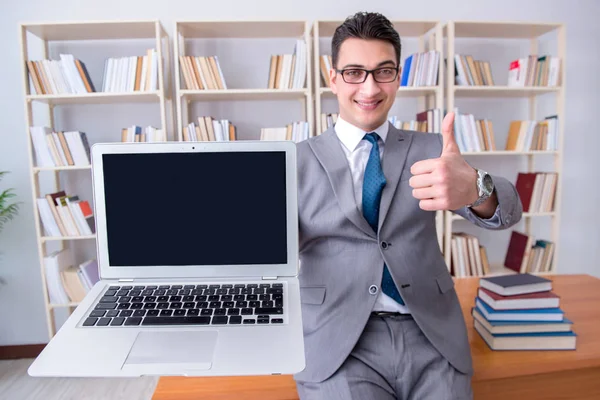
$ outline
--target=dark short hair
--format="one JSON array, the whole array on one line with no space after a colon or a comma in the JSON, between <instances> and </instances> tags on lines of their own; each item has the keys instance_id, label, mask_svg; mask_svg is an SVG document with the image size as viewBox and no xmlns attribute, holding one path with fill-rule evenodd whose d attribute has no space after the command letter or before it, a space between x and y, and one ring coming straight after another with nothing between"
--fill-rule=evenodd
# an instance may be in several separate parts
<instances>
[{"instance_id":1,"label":"dark short hair","mask_svg":"<svg viewBox=\"0 0 600 400\"><path fill-rule=\"evenodd\" d=\"M336 28L332 40L332 59L333 67L337 69L337 63L339 51L342 44L347 38L372 39L376 39L386 41L392 44L396 53L396 62L398 66L400 63L401 48L400 37L393 25L386 17L379 13L371 12L359 12L346 18L344 22Z\"/></svg>"}]
</instances>

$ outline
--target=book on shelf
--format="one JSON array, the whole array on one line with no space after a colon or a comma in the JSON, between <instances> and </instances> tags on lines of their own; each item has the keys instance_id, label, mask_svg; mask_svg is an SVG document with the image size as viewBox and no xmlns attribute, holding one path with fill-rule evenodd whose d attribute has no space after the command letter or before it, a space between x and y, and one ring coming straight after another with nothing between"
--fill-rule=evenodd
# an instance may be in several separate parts
<instances>
[{"instance_id":1,"label":"book on shelf","mask_svg":"<svg viewBox=\"0 0 600 400\"><path fill-rule=\"evenodd\" d=\"M504 261L504 266L518 273L534 273L547 272L551 271L553 254L555 246L553 242L547 240L535 239L533 235L528 235L518 231L512 230Z\"/></svg>"},{"instance_id":2,"label":"book on shelf","mask_svg":"<svg viewBox=\"0 0 600 400\"><path fill-rule=\"evenodd\" d=\"M70 54L60 54L60 60L45 59L43 60L26 60L31 86L37 95L66 94L78 94L96 92L95 88L84 63L80 60L76 59Z\"/></svg>"},{"instance_id":3,"label":"book on shelf","mask_svg":"<svg viewBox=\"0 0 600 400\"><path fill-rule=\"evenodd\" d=\"M134 125L127 128L122 128L121 135L121 142L163 142L167 141L165 130L156 128L148 125L145 129L140 126Z\"/></svg>"},{"instance_id":4,"label":"book on shelf","mask_svg":"<svg viewBox=\"0 0 600 400\"><path fill-rule=\"evenodd\" d=\"M451 269L452 275L456 277L479 276L489 275L490 269L486 248L481 245L477 236L461 232L453 232L451 239Z\"/></svg>"},{"instance_id":5,"label":"book on shelf","mask_svg":"<svg viewBox=\"0 0 600 400\"><path fill-rule=\"evenodd\" d=\"M325 87L330 87L330 76L329 72L332 67L332 55L321 55L319 61L321 80L321 84Z\"/></svg>"},{"instance_id":6,"label":"book on shelf","mask_svg":"<svg viewBox=\"0 0 600 400\"><path fill-rule=\"evenodd\" d=\"M80 199L78 195L69 195L63 190L58 192L46 194L43 198L36 199L38 209L43 228L46 236L57 237L68 237L89 236L95 234L95 221L92 209L88 201Z\"/></svg>"},{"instance_id":7,"label":"book on shelf","mask_svg":"<svg viewBox=\"0 0 600 400\"><path fill-rule=\"evenodd\" d=\"M305 41L299 38L296 42L293 53L289 54L283 54L271 55L267 89L300 89L305 87L306 77L307 54Z\"/></svg>"},{"instance_id":8,"label":"book on shelf","mask_svg":"<svg viewBox=\"0 0 600 400\"><path fill-rule=\"evenodd\" d=\"M524 87L533 86L552 87L560 85L561 59L555 56L530 54L526 57L519 58L510 62L508 76L508 81L507 85L511 87Z\"/></svg>"},{"instance_id":9,"label":"book on shelf","mask_svg":"<svg viewBox=\"0 0 600 400\"><path fill-rule=\"evenodd\" d=\"M475 305L472 309L474 328L492 350L571 350L576 348L576 334L573 330L573 322L565 316L565 312L560 306L560 297L554 293L551 280L543 277L524 273L520 274L493 277L480 278L478 291L475 300Z\"/></svg>"},{"instance_id":10,"label":"book on shelf","mask_svg":"<svg viewBox=\"0 0 600 400\"><path fill-rule=\"evenodd\" d=\"M516 181L515 186L520 198L524 212L538 213L553 212L554 206L556 191L558 176L558 172L519 172Z\"/></svg>"},{"instance_id":11,"label":"book on shelf","mask_svg":"<svg viewBox=\"0 0 600 400\"><path fill-rule=\"evenodd\" d=\"M90 166L90 146L85 132L73 131L61 131L55 132L50 127L34 126L30 126L30 132L35 154L35 165L38 167L80 166Z\"/></svg>"},{"instance_id":12,"label":"book on shelf","mask_svg":"<svg viewBox=\"0 0 600 400\"><path fill-rule=\"evenodd\" d=\"M321 125L320 123L321 129L321 133L325 132L327 129L335 125L339 116L339 113L321 113Z\"/></svg>"},{"instance_id":13,"label":"book on shelf","mask_svg":"<svg viewBox=\"0 0 600 400\"><path fill-rule=\"evenodd\" d=\"M458 107L454 107L455 114L454 129L455 138L461 152L471 152L494 151L496 150L494 131L492 121L488 119L476 119L473 114L465 113L460 113Z\"/></svg>"},{"instance_id":14,"label":"book on shelf","mask_svg":"<svg viewBox=\"0 0 600 400\"><path fill-rule=\"evenodd\" d=\"M401 72L401 77L400 86L409 87L436 86L438 82L438 77L440 57L440 52L436 50L429 50L429 51L413 53L405 59Z\"/></svg>"},{"instance_id":15,"label":"book on shelf","mask_svg":"<svg viewBox=\"0 0 600 400\"><path fill-rule=\"evenodd\" d=\"M397 129L409 130L427 133L440 133L441 131L442 114L441 109L437 108L433 109L428 109L417 113L414 120L402 120L395 116L388 116L388 121Z\"/></svg>"},{"instance_id":16,"label":"book on shelf","mask_svg":"<svg viewBox=\"0 0 600 400\"><path fill-rule=\"evenodd\" d=\"M219 62L218 56L180 56L180 70L187 90L226 90L227 86L226 81Z\"/></svg>"},{"instance_id":17,"label":"book on shelf","mask_svg":"<svg viewBox=\"0 0 600 400\"><path fill-rule=\"evenodd\" d=\"M74 263L72 252L68 247L64 249L55 251L44 257L44 266L50 304L65 304L82 301L86 295L99 280L97 260L93 259L88 260L78 265Z\"/></svg>"},{"instance_id":18,"label":"book on shelf","mask_svg":"<svg viewBox=\"0 0 600 400\"><path fill-rule=\"evenodd\" d=\"M290 140L297 143L309 138L309 126L307 122L303 121L296 121L283 127L269 127L261 129L260 140L270 140L275 141Z\"/></svg>"},{"instance_id":19,"label":"book on shelf","mask_svg":"<svg viewBox=\"0 0 600 400\"><path fill-rule=\"evenodd\" d=\"M472 55L456 54L454 55L455 69L455 84L461 86L494 86L494 81L489 61L475 60Z\"/></svg>"},{"instance_id":20,"label":"book on shelf","mask_svg":"<svg viewBox=\"0 0 600 400\"><path fill-rule=\"evenodd\" d=\"M204 141L216 141L220 142L225 141L233 141L237 140L237 127L228 120L226 119L216 119L211 116L202 116L198 118L198 125L197 127L193 121L183 128L183 140L187 142Z\"/></svg>"},{"instance_id":21,"label":"book on shelf","mask_svg":"<svg viewBox=\"0 0 600 400\"><path fill-rule=\"evenodd\" d=\"M107 92L128 93L137 92L154 91L158 90L158 54L155 49L148 49L145 55L141 56L133 56L109 58L105 60L105 65L103 79L102 91Z\"/></svg>"},{"instance_id":22,"label":"book on shelf","mask_svg":"<svg viewBox=\"0 0 600 400\"><path fill-rule=\"evenodd\" d=\"M558 115L547 116L544 120L539 121L531 120L515 120L511 121L505 147L506 150L519 151L554 151L558 149Z\"/></svg>"}]
</instances>

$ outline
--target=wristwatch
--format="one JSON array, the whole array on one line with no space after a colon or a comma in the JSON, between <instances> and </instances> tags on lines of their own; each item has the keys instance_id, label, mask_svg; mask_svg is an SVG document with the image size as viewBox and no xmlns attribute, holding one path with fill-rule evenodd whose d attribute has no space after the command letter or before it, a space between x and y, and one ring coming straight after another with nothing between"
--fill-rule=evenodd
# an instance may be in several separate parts
<instances>
[{"instance_id":1,"label":"wristwatch","mask_svg":"<svg viewBox=\"0 0 600 400\"><path fill-rule=\"evenodd\" d=\"M476 201L468 205L468 207L475 207L481 204L487 200L492 194L494 189L494 184L491 176L486 172L480 169L476 169L477 175L477 185L479 197Z\"/></svg>"}]
</instances>

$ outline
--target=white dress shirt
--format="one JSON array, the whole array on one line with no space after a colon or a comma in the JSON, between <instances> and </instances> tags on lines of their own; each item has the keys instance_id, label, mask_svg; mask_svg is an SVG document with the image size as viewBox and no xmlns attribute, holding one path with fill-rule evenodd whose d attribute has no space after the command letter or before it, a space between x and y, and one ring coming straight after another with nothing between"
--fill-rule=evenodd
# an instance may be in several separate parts
<instances>
[{"instance_id":1,"label":"white dress shirt","mask_svg":"<svg viewBox=\"0 0 600 400\"><path fill-rule=\"evenodd\" d=\"M362 216L362 193L364 173L372 146L372 144L366 140L362 140L365 134L371 132L366 132L352 125L338 116L334 129L338 137L342 144L342 149L346 155L352 176L355 199L358 208ZM379 294L373 309L373 311L386 311L393 312L410 313L408 307L398 303L384 293L380 282L376 285L379 287ZM387 137L389 126L387 121L383 124L373 131L379 135L378 143L380 155L380 159L383 160L384 143Z\"/></svg>"}]
</instances>

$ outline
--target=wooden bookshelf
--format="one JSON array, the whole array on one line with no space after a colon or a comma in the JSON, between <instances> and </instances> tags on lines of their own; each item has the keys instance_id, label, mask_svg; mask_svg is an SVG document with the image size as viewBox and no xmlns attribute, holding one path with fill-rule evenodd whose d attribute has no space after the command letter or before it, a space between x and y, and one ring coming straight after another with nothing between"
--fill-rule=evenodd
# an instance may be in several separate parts
<instances>
[{"instance_id":1,"label":"wooden bookshelf","mask_svg":"<svg viewBox=\"0 0 600 400\"><path fill-rule=\"evenodd\" d=\"M222 21L206 20L195 20L191 21L176 21L174 35L174 54L176 114L177 128L176 140L183 141L183 129L190 123L198 124L198 117L211 117L221 119L211 111L199 111L195 113L192 107L209 110L212 102L231 102L242 101L257 107L267 103L264 110L265 118L260 123L262 128L281 126L299 121L307 121L309 128L309 137L313 135L313 102L310 39L309 32L310 22L301 20L226 20ZM304 84L300 87L292 88L269 88L270 56L276 54L293 54L296 40L303 40L306 48ZM186 72L180 59L187 56L196 57L216 57L218 65L224 79L226 87L218 89L203 87L194 90L187 85L188 80L193 80L194 68L198 71L195 80L200 82L199 86L208 79L206 72L199 64L193 65L186 80ZM290 102L290 109L298 115L298 106L300 118L273 115L269 117L268 101L283 101ZM238 139L258 140L260 132L243 128L246 121L232 120L226 112L220 115L238 128ZM228 46L235 47L234 42L250 43L255 54L240 54L237 58L231 56ZM245 75L248 79L241 79Z\"/></svg>"},{"instance_id":2,"label":"wooden bookshelf","mask_svg":"<svg viewBox=\"0 0 600 400\"><path fill-rule=\"evenodd\" d=\"M417 103L418 110L423 111L430 108L438 108L443 110L444 83L445 75L442 55L443 45L443 26L441 22L430 20L393 20L392 22L399 35L403 45L400 59L402 68L409 54L405 49L404 42L406 38L416 39L418 43L417 51L422 52L430 50L436 50L440 52L440 59L436 86L400 86L397 92L397 99L402 98L414 99ZM335 99L335 95L322 79L320 61L322 55L331 55L331 40L337 28L344 20L316 20L312 26L313 48L314 54L313 58L315 105L315 125L317 135L322 133L328 128L321 122L321 115L324 109L323 100ZM443 227L444 217L443 212L437 212L436 219L438 241L443 247Z\"/></svg>"},{"instance_id":3,"label":"wooden bookshelf","mask_svg":"<svg viewBox=\"0 0 600 400\"><path fill-rule=\"evenodd\" d=\"M454 112L457 101L482 100L524 102L522 109L527 111L525 118L515 116L513 120L542 120L545 115L552 114L558 117L556 150L513 151L504 149L505 143L498 140L496 131L496 151L474 151L462 152L468 162L475 166L484 161L489 156L498 166L519 165L526 163L527 167L518 172L558 172L558 177L553 210L549 212L524 212L521 221L509 229L531 234L534 224L551 219L551 231L544 237L536 237L554 242L554 251L552 257L551 270L540 274L553 274L557 272L557 265L559 245L558 239L561 204L561 185L563 154L564 128L565 79L566 75L565 60L566 56L565 29L564 24L546 23L484 21L449 21L443 28L446 41L446 56L449 61L446 66L446 109ZM463 54L457 50L460 40L465 40L468 44L467 54L475 53L477 48L473 43L480 40L485 43L507 41L522 43L522 51L505 60L504 64L498 63L491 66L495 85L486 86L458 85L455 81L455 54ZM509 75L509 66L511 61L531 55L555 55L560 58L559 86L507 86L506 79ZM455 223L466 223L463 218L448 211L444 219L444 256L449 269L452 258L452 235L456 228ZM490 260L490 270L493 275L515 273L503 265L503 260ZM553 111L538 115L538 107L542 98L547 103L549 96L553 97ZM536 164L542 158L553 165L553 170L539 170ZM547 40L549 35L555 35L550 41L552 50L539 50L543 40ZM459 113L469 113L468 108L459 107ZM515 184L516 176L505 176Z\"/></svg>"},{"instance_id":4,"label":"wooden bookshelf","mask_svg":"<svg viewBox=\"0 0 600 400\"><path fill-rule=\"evenodd\" d=\"M55 116L63 106L94 107L98 105L118 104L120 108L138 104L150 104L158 112L157 119L168 138L166 114L166 102L170 100L168 82L162 78L169 75L170 56L168 36L158 20L134 21L37 22L20 24L21 61L24 93L25 123L24 133L27 137L33 208L42 287L49 337L53 337L57 330L56 309L66 309L71 313L79 303L51 304L43 259L52 251L68 248L74 252L81 245L91 242L95 249L95 235L67 236L48 236L42 223L36 200L46 194L63 190L70 174L84 174L83 182L78 182L75 190L91 193L91 175L85 179L85 174L91 171L91 165L40 166L35 152L30 127L35 126L44 126L55 132ZM68 45L82 46L102 42L105 49L131 42L156 50L157 60L156 90L117 92L104 92L103 87L105 76L89 73L88 78L92 81L95 92L80 92L62 91L52 94L36 93L35 86L27 65L28 61L60 59L59 54L70 54ZM100 65L81 59L87 70L106 71L106 64ZM85 131L92 126L71 126L62 114L61 125L75 131ZM87 200L94 210L93 198L79 196L81 200ZM97 140L90 134L87 138L91 147ZM119 141L121 132L114 131L114 141ZM75 265L84 262L73 255ZM104 59L111 57L115 54L109 51ZM99 124L95 120L94 127Z\"/></svg>"}]
</instances>

